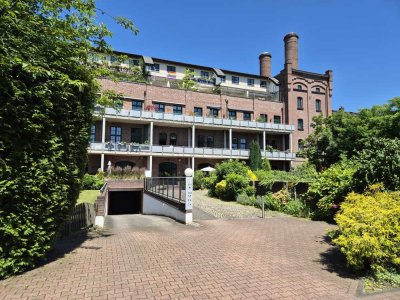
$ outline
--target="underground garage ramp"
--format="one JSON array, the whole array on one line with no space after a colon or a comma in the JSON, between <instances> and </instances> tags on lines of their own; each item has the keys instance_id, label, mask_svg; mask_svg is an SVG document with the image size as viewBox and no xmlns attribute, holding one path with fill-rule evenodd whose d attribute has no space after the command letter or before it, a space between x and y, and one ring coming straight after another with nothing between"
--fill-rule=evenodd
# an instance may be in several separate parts
<instances>
[{"instance_id":1,"label":"underground garage ramp","mask_svg":"<svg viewBox=\"0 0 400 300\"><path fill-rule=\"evenodd\" d=\"M142 200L142 191L109 191L109 202L108 213L109 215L128 214L138 214L141 212Z\"/></svg>"}]
</instances>

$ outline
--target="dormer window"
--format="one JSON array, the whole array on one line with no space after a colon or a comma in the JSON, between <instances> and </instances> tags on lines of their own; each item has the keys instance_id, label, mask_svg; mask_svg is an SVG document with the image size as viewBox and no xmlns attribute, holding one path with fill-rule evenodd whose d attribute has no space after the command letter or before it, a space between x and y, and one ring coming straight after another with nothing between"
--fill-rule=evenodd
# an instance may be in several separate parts
<instances>
[{"instance_id":1,"label":"dormer window","mask_svg":"<svg viewBox=\"0 0 400 300\"><path fill-rule=\"evenodd\" d=\"M320 88L318 86L316 89L316 92L320 93L318 92L320 92Z\"/></svg>"},{"instance_id":2,"label":"dormer window","mask_svg":"<svg viewBox=\"0 0 400 300\"><path fill-rule=\"evenodd\" d=\"M301 85L297 85L297 89L300 90L302 90L302 86Z\"/></svg>"}]
</instances>

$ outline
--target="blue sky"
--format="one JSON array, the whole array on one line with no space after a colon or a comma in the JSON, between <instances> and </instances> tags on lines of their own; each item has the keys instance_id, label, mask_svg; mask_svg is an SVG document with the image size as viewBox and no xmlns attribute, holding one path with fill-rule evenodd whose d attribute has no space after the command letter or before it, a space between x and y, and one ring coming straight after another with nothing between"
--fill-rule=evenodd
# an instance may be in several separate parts
<instances>
[{"instance_id":1,"label":"blue sky","mask_svg":"<svg viewBox=\"0 0 400 300\"><path fill-rule=\"evenodd\" d=\"M132 19L141 32L135 37L117 25L108 17L100 15L99 20L107 24L114 34L109 41L115 50L123 51L190 63L215 67L255 74L259 73L258 55L265 50L272 54L272 73L277 75L284 65L284 49L283 38L286 33L294 31L299 35L299 69L321 73L331 68L334 72L333 108L345 107L347 111L356 111L361 108L383 103L392 98L400 95L400 0L249 0L245 1L209 0L194 1L174 0L165 1L157 0L97 0L97 6L113 16L121 15Z\"/></svg>"}]
</instances>

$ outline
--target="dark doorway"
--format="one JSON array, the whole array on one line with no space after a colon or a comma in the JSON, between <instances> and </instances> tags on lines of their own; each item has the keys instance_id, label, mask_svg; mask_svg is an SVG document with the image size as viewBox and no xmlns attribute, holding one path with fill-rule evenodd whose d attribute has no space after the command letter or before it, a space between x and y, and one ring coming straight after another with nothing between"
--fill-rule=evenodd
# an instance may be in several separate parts
<instances>
[{"instance_id":1,"label":"dark doorway","mask_svg":"<svg viewBox=\"0 0 400 300\"><path fill-rule=\"evenodd\" d=\"M142 196L142 191L109 191L109 198L108 203L109 201L108 213L109 215L128 214L138 214L141 212Z\"/></svg>"}]
</instances>

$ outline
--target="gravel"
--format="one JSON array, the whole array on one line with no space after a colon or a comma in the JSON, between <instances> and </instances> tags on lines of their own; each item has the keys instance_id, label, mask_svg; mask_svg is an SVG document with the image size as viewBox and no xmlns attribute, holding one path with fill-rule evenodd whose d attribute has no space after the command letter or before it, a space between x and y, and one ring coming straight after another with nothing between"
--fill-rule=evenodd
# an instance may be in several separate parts
<instances>
[{"instance_id":1,"label":"gravel","mask_svg":"<svg viewBox=\"0 0 400 300\"><path fill-rule=\"evenodd\" d=\"M226 219L249 218L261 218L261 210L255 207L242 205L236 202L229 202L220 200L216 198L209 197L207 194L207 190L198 190L193 192L193 201L194 207L199 209L207 214L219 219ZM270 211L266 211L265 214L266 217L276 216L280 213ZM194 217L196 220L196 215L194 212Z\"/></svg>"}]
</instances>

